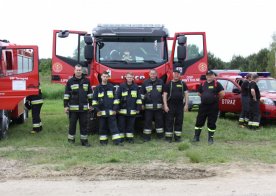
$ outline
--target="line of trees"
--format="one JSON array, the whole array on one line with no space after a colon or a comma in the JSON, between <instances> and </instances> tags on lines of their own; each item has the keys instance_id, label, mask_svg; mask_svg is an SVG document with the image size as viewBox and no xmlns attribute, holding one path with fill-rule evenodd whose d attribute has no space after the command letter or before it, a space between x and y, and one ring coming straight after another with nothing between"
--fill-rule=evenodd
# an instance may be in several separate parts
<instances>
[{"instance_id":1,"label":"line of trees","mask_svg":"<svg viewBox=\"0 0 276 196\"><path fill-rule=\"evenodd\" d=\"M215 57L215 55L210 52L208 54L208 65L210 69L238 69L242 71L261 72L266 72L264 71L271 72L272 77L276 77L276 69L275 65L276 51L276 33L274 33L272 37L272 43L271 43L269 48L266 48L262 49L257 53L252 54L246 57L243 57L239 55L234 55L231 60L230 62L225 62L223 61L219 58Z\"/></svg>"}]
</instances>

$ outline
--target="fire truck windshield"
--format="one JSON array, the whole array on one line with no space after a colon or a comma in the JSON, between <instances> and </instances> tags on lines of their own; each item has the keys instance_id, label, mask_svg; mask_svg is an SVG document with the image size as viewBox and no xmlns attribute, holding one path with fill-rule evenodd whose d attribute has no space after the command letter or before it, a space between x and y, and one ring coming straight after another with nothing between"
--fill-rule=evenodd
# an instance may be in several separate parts
<instances>
[{"instance_id":1,"label":"fire truck windshield","mask_svg":"<svg viewBox=\"0 0 276 196\"><path fill-rule=\"evenodd\" d=\"M168 61L168 57L166 43L164 38L160 37L114 37L107 36L109 37L97 37L97 45L96 58L97 62L112 68L132 68L136 69L143 68L141 69L148 68L154 68Z\"/></svg>"}]
</instances>

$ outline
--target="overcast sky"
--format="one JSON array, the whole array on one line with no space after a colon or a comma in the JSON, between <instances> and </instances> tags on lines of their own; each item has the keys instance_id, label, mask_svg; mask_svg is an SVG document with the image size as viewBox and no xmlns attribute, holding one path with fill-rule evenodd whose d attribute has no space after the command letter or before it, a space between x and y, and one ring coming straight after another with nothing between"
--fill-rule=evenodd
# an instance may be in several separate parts
<instances>
[{"instance_id":1,"label":"overcast sky","mask_svg":"<svg viewBox=\"0 0 276 196\"><path fill-rule=\"evenodd\" d=\"M1 2L0 6L1 12L0 35L0 39L7 39L11 42L19 44L39 45L39 50L40 58L46 58L51 57L52 47L52 29L84 30L90 33L95 26L100 23L164 24L168 29L171 36L174 32L195 31L204 31L207 35L207 49L215 55L225 61L230 61L233 55L238 55L247 56L253 53L257 53L261 48L268 48L272 40L273 33L276 32L276 0L177 0L160 1L140 0L61 0L6 0Z\"/></svg>"}]
</instances>

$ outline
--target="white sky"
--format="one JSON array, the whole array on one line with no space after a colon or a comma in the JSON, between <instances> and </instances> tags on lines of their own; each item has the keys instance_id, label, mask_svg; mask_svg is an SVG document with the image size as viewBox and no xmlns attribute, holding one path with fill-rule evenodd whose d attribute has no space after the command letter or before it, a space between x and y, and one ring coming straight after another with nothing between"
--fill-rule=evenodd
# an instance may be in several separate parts
<instances>
[{"instance_id":1,"label":"white sky","mask_svg":"<svg viewBox=\"0 0 276 196\"><path fill-rule=\"evenodd\" d=\"M233 55L238 55L247 56L253 53L257 53L261 48L268 48L272 40L272 35L276 30L276 0L169 0L167 1L141 0L36 0L5 0L0 3L1 22L0 25L0 39L7 39L13 43L19 44L38 45L39 49L40 58L46 58L51 57L52 47L52 29L84 30L90 33L95 26L100 23L121 23L144 24L164 24L168 29L172 36L176 31L181 32L204 31L207 35L207 49L215 55L225 61L230 61Z\"/></svg>"}]
</instances>

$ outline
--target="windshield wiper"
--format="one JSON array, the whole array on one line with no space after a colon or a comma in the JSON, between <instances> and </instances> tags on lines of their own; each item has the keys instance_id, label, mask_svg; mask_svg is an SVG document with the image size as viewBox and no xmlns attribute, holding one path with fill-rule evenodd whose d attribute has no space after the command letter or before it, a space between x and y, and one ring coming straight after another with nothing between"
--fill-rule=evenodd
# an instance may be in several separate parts
<instances>
[{"instance_id":1,"label":"windshield wiper","mask_svg":"<svg viewBox=\"0 0 276 196\"><path fill-rule=\"evenodd\" d=\"M123 60L110 60L106 61L102 61L100 62L111 63L121 63L128 64L128 62Z\"/></svg>"},{"instance_id":2,"label":"windshield wiper","mask_svg":"<svg viewBox=\"0 0 276 196\"><path fill-rule=\"evenodd\" d=\"M153 60L144 60L142 61L148 63L152 64L156 64L157 62Z\"/></svg>"}]
</instances>

